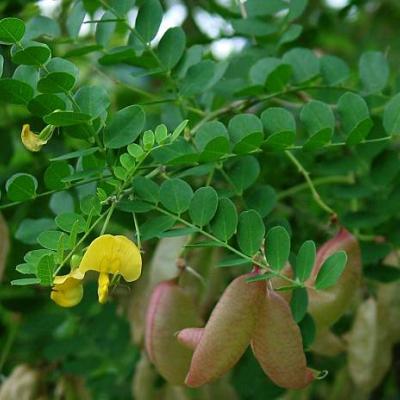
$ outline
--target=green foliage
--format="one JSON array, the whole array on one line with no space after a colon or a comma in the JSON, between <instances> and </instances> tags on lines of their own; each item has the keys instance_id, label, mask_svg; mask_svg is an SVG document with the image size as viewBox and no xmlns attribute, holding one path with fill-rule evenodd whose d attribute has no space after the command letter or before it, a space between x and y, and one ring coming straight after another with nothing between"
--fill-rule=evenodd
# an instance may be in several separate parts
<instances>
[{"instance_id":1,"label":"green foliage","mask_svg":"<svg viewBox=\"0 0 400 400\"><path fill-rule=\"evenodd\" d=\"M292 297L290 302L290 306L292 311L293 317L296 322L297 323L301 322L305 316L307 312L308 304L308 296L307 292L305 288L295 288L292 293Z\"/></svg>"},{"instance_id":2,"label":"green foliage","mask_svg":"<svg viewBox=\"0 0 400 400\"><path fill-rule=\"evenodd\" d=\"M12 44L17 42L21 40L25 33L25 25L23 21L17 18L12 17L3 18L0 22L0 41L6 44Z\"/></svg>"},{"instance_id":3,"label":"green foliage","mask_svg":"<svg viewBox=\"0 0 400 400\"><path fill-rule=\"evenodd\" d=\"M214 216L217 210L218 204L218 195L215 190L211 187L203 187L196 190L191 201L189 211L192 222L196 225L202 227L208 224Z\"/></svg>"},{"instance_id":4,"label":"green foliage","mask_svg":"<svg viewBox=\"0 0 400 400\"><path fill-rule=\"evenodd\" d=\"M341 251L332 255L325 260L317 276L315 286L316 289L325 289L330 287L334 285L337 281L341 275L343 271L347 261L347 257L345 251Z\"/></svg>"},{"instance_id":5,"label":"green foliage","mask_svg":"<svg viewBox=\"0 0 400 400\"><path fill-rule=\"evenodd\" d=\"M104 141L106 146L112 149L117 149L125 146L133 142L139 135L144 127L145 119L145 115L141 107L136 105L132 105L118 111L108 123L104 132Z\"/></svg>"},{"instance_id":6,"label":"green foliage","mask_svg":"<svg viewBox=\"0 0 400 400\"><path fill-rule=\"evenodd\" d=\"M17 173L7 180L6 186L7 194L8 198L12 201L22 201L31 199L35 196L38 184L36 178L29 174L21 173Z\"/></svg>"},{"instance_id":7,"label":"green foliage","mask_svg":"<svg viewBox=\"0 0 400 400\"><path fill-rule=\"evenodd\" d=\"M303 243L298 252L295 265L296 265L295 270L296 277L302 282L306 281L309 278L316 259L316 247L313 241L310 240Z\"/></svg>"},{"instance_id":8,"label":"green foliage","mask_svg":"<svg viewBox=\"0 0 400 400\"><path fill-rule=\"evenodd\" d=\"M290 251L290 237L286 229L280 226L276 226L268 231L266 238L266 257L269 264L272 270L277 271L281 270L285 265L288 260Z\"/></svg>"},{"instance_id":9,"label":"green foliage","mask_svg":"<svg viewBox=\"0 0 400 400\"><path fill-rule=\"evenodd\" d=\"M264 127L268 134L265 144L273 148L279 149L283 149L293 144L296 132L296 124L293 115L288 111L282 108L273 107L267 109L262 113L261 117Z\"/></svg>"},{"instance_id":10,"label":"green foliage","mask_svg":"<svg viewBox=\"0 0 400 400\"><path fill-rule=\"evenodd\" d=\"M368 134L373 124L371 120L366 102L360 95L348 92L341 97L338 102L338 109L341 116L343 128L347 138L346 140L349 145L359 144Z\"/></svg>"},{"instance_id":11,"label":"green foliage","mask_svg":"<svg viewBox=\"0 0 400 400\"><path fill-rule=\"evenodd\" d=\"M236 209L234 203L230 199L226 198L220 198L216 214L214 219L212 222L211 229L215 237L225 242L232 237L236 230L238 221L238 217Z\"/></svg>"},{"instance_id":12,"label":"green foliage","mask_svg":"<svg viewBox=\"0 0 400 400\"><path fill-rule=\"evenodd\" d=\"M302 334L304 348L309 349L320 334L312 312L314 294L328 296L346 276L346 263L352 256L340 250L327 257L315 278L314 269L320 259L315 246L334 234L337 228L345 227L362 242L363 272L363 294L379 298L380 292L400 282L398 263L390 258L398 251L399 166L396 141L400 131L400 98L396 66L400 49L390 40L381 41L382 33L389 29L386 20L400 7L392 1L375 8L354 1L339 12L301 0L180 2L187 15L180 26L164 26L165 14L173 11L169 2L121 0L63 1L52 18L42 16L35 2L3 2L0 21L0 127L2 138L0 149L1 191L0 206L13 240L0 290L0 331L12 335L14 315L22 319L19 337L9 353L0 351L2 373L6 376L19 361L47 371L43 388L71 386L71 398L84 398L68 380L83 376L93 398L112 399L130 397L131 376L143 374L141 315L135 315L156 282L177 277L194 298L202 315L207 315L232 276L255 269L248 282L266 283L285 299ZM121 306L94 304L95 291L88 282L89 294L75 310L56 310L48 298L56 276L67 274L78 263L92 240L104 233L133 237L142 251L144 277L137 288L128 288L113 278L109 303L121 302ZM244 399L276 398L282 394L245 356L226 383ZM322 398L334 386L346 356L329 362L311 352L307 355L312 368L334 370L323 391L315 382L309 398ZM30 124L33 142L39 138L47 140L38 151L30 152L25 138L22 146L19 133L24 124ZM335 334L346 333L353 322L351 309L333 328ZM171 389L160 379L147 397L158 398ZM214 32L200 18L208 13L223 24ZM218 384L210 385L209 398L230 398ZM225 40L236 48L227 56L218 52L218 39ZM4 269L2 221L0 217L0 278ZM374 15L385 16L378 33L369 22ZM28 342L43 345L43 354L38 354ZM141 398L139 383L134 383L134 398ZM225 269L216 274L213 267L231 267L232 275ZM42 138L46 131L55 127L52 137ZM134 345L130 344L128 318L134 338ZM354 41L355 34L369 39ZM53 392L35 396L54 397ZM386 303L379 310L392 309Z\"/></svg>"},{"instance_id":13,"label":"green foliage","mask_svg":"<svg viewBox=\"0 0 400 400\"><path fill-rule=\"evenodd\" d=\"M323 102L312 100L303 107L300 114L300 118L304 125L309 135L309 137L304 147L308 149L319 148L329 143L333 135L335 127L335 120L334 115L330 107Z\"/></svg>"},{"instance_id":14,"label":"green foliage","mask_svg":"<svg viewBox=\"0 0 400 400\"><path fill-rule=\"evenodd\" d=\"M265 234L265 228L261 216L254 210L248 210L250 211L245 211L240 214L238 222L238 242L239 246L243 253L247 255L252 256L256 254L260 248Z\"/></svg>"}]
</instances>

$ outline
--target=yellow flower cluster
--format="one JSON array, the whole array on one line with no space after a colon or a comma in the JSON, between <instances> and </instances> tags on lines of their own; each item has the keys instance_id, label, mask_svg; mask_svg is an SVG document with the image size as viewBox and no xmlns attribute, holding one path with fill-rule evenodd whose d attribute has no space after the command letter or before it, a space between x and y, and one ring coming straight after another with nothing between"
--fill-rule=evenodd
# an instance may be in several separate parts
<instances>
[{"instance_id":1,"label":"yellow flower cluster","mask_svg":"<svg viewBox=\"0 0 400 400\"><path fill-rule=\"evenodd\" d=\"M83 288L82 281L87 271L95 271L99 273L98 284L98 297L100 303L105 303L107 299L110 282L110 275L114 276L121 275L128 283L137 280L141 274L142 261L140 252L136 244L124 236L105 234L95 239L90 245L86 251L78 267L65 276L57 276L54 280L54 284L51 294L51 298L54 302L63 307L72 307L78 304L81 300L83 296Z\"/></svg>"}]
</instances>

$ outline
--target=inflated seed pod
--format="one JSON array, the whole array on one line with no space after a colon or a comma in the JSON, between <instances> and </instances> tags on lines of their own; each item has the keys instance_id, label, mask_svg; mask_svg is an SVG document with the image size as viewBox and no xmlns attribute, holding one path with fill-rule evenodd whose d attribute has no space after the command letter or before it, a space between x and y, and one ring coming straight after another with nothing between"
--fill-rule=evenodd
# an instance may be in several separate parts
<instances>
[{"instance_id":1,"label":"inflated seed pod","mask_svg":"<svg viewBox=\"0 0 400 400\"><path fill-rule=\"evenodd\" d=\"M258 318L259 310L265 295L265 281L247 283L245 279L253 275L245 274L233 280L226 289L213 311L206 325L201 339L194 352L188 374L185 383L191 387L197 387L210 382L218 378L228 371L239 359L243 354L248 346Z\"/></svg>"},{"instance_id":2,"label":"inflated seed pod","mask_svg":"<svg viewBox=\"0 0 400 400\"><path fill-rule=\"evenodd\" d=\"M171 384L183 384L190 364L192 353L189 349L179 343L176 337L176 332L188 326L200 326L201 322L192 298L182 287L178 285L177 280L170 280L159 283L154 289L152 293L147 311L146 320L145 345L149 358L154 364L160 374Z\"/></svg>"},{"instance_id":3,"label":"inflated seed pod","mask_svg":"<svg viewBox=\"0 0 400 400\"><path fill-rule=\"evenodd\" d=\"M288 303L279 295L272 290L268 290L261 307L259 319L252 337L251 343L253 352L263 370L275 384L284 388L293 389L299 389L308 385L314 378L312 371L306 367L306 359L303 348L301 332L294 320Z\"/></svg>"},{"instance_id":4,"label":"inflated seed pod","mask_svg":"<svg viewBox=\"0 0 400 400\"><path fill-rule=\"evenodd\" d=\"M344 271L336 284L332 287L325 290L320 290L308 289L309 303L309 311L315 322L318 330L322 330L330 326L337 321L340 317L348 308L357 292L359 286L361 275L361 257L359 244L356 238L345 229L341 229L335 237L328 241L318 250L315 264L310 278L307 282L307 285L312 286L324 262L329 256L338 251L343 250L347 253L347 262Z\"/></svg>"},{"instance_id":5,"label":"inflated seed pod","mask_svg":"<svg viewBox=\"0 0 400 400\"><path fill-rule=\"evenodd\" d=\"M132 381L131 390L134 400L152 400L157 398L157 389L156 382L158 378L158 374L153 367L145 352L142 352L141 356L138 362L135 367L135 373L133 374Z\"/></svg>"},{"instance_id":6,"label":"inflated seed pod","mask_svg":"<svg viewBox=\"0 0 400 400\"><path fill-rule=\"evenodd\" d=\"M329 329L326 329L319 332L312 344L311 348L312 352L321 355L329 357L334 357L346 350L345 343L340 336L338 336Z\"/></svg>"},{"instance_id":7,"label":"inflated seed pod","mask_svg":"<svg viewBox=\"0 0 400 400\"><path fill-rule=\"evenodd\" d=\"M177 258L187 240L185 235L180 237L173 237L163 238L159 240L153 254L151 261L143 270L143 275L139 280L134 283L134 290L132 290L129 300L128 311L128 317L131 327L131 331L135 344L142 345L144 340L146 312L151 294L155 286L162 281L173 279L177 277L179 273L176 263Z\"/></svg>"},{"instance_id":8,"label":"inflated seed pod","mask_svg":"<svg viewBox=\"0 0 400 400\"><path fill-rule=\"evenodd\" d=\"M386 319L382 320L379 314L379 307L377 301L371 297L363 302L358 308L354 320L352 328L346 337L348 344L348 371L353 381L359 390L368 393L375 389L382 381L392 364L392 343L389 337L389 333L385 325Z\"/></svg>"},{"instance_id":9,"label":"inflated seed pod","mask_svg":"<svg viewBox=\"0 0 400 400\"><path fill-rule=\"evenodd\" d=\"M202 337L204 332L204 328L185 328L177 333L177 338L179 342L188 348L192 350L195 350Z\"/></svg>"}]
</instances>

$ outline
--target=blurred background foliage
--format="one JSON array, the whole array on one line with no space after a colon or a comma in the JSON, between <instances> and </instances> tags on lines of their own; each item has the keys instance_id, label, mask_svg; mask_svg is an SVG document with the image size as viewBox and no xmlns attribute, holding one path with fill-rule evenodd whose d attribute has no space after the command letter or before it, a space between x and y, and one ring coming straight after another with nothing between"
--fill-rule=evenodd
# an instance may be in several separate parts
<instances>
[{"instance_id":1,"label":"blurred background foliage","mask_svg":"<svg viewBox=\"0 0 400 400\"><path fill-rule=\"evenodd\" d=\"M269 382L258 366L253 357L246 355L226 380L201 390L168 388L142 356L137 344L141 337L140 315L144 302L138 294L135 298L126 287L120 287L114 295L118 300L104 306L97 304L95 284L90 288L84 302L67 312L49 301L48 290L41 288L11 288L9 282L18 276L13 267L21 262L22 255L31 248L28 240L18 240L18 225L26 218L47 218L59 207L68 208L78 201L75 197L53 195L50 199L44 197L4 211L0 225L3 237L8 228L11 239L11 249L6 263L0 258L0 383L4 381L0 399L129 399L134 394L139 399L200 399L207 398L274 399L400 399L400 345L394 346L392 361L375 372L377 354L372 355L369 373L353 372L353 380L346 366L346 353L334 351L336 345L329 342L322 344L327 354L331 349L334 356L312 355L314 365L330 372L326 379L299 393L286 393ZM372 280L366 287L376 295L376 305L365 304L357 310L360 329L368 333L379 330L390 312L400 310L398 272L395 267L376 274L374 267L383 263L398 266L396 250L400 244L398 204L400 193L394 189L399 181L398 145L376 144L355 149L335 150L317 155L314 159L305 155L304 161L311 172L320 177L337 174L354 173L359 179L359 186L333 184L320 188L324 198L334 198L348 227L364 230L365 239L361 245L366 277ZM395 73L391 77L393 94L399 90L397 67L400 61L400 43L397 38L400 15L400 2L396 0L362 0L336 1L310 0L303 16L297 21L304 29L296 45L343 57L354 69L362 52L366 50L379 50L385 52ZM226 21L231 15L229 1L200 0L174 1L163 1L164 8L175 23L181 22L190 45L199 43L210 46L210 56L218 59L233 57L243 47L243 39L232 34ZM36 176L43 176L49 154L57 154L79 148L80 140L69 137L51 142L43 153L33 155L25 151L20 143L19 134L22 124L28 122L36 129L41 128L41 120L32 116L21 106L8 104L3 97L0 108L0 183L2 187L9 176L17 172L28 172ZM70 56L80 69L80 83L99 83L113 93L113 106L118 108L144 100L143 92L131 90L130 84L154 92L162 82L152 79L131 76L132 66L99 66L92 56ZM0 5L0 18L14 16L27 21L43 13L54 19L55 25L51 28L61 32L54 47L62 55L74 48L95 43L91 24L84 25L75 44L64 38L65 22L71 0L54 1L1 0ZM315 205L310 203L310 196L306 193L279 205L275 215L276 219L289 219L297 234L297 244L311 237L319 243L326 237L327 228L316 216ZM280 191L302 181L279 157L272 155L263 165L261 180ZM182 118L174 107L163 106L146 109L150 125L162 115L164 122L172 126ZM213 303L232 273L215 271L208 301ZM163 243L164 269L174 268L174 253L182 244L170 239ZM154 260L145 277L133 287L134 293L145 293L159 264ZM336 334L350 331L353 319L346 314L334 328ZM374 345L364 336L355 351L369 351ZM113 222L115 230L127 230L122 212ZM97 9L98 3L94 0L85 0L88 16ZM375 306L381 311L379 319L364 318ZM206 255L194 253L192 262L199 266ZM124 27L118 25L113 41L124 35ZM390 239L383 243L368 238L380 235ZM12 73L13 65L5 64L4 69L7 75ZM365 392L354 381L354 374L359 377ZM79 188L80 194L93 188L88 186ZM146 251L150 255L155 244L151 242ZM96 165L96 158L86 160Z\"/></svg>"}]
</instances>

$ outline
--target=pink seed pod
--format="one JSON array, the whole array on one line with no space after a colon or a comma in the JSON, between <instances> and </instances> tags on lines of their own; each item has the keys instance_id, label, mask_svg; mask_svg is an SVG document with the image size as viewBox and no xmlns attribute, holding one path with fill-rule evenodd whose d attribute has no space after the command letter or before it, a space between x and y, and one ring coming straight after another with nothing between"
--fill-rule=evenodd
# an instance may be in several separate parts
<instances>
[{"instance_id":1,"label":"pink seed pod","mask_svg":"<svg viewBox=\"0 0 400 400\"><path fill-rule=\"evenodd\" d=\"M193 299L183 288L179 286L176 280L170 280L159 283L153 290L147 311L146 318L145 346L150 360L154 363L159 373L171 384L180 385L184 384L184 380L190 365L192 353L189 349L181 345L176 338L176 332L188 326L200 326L201 322L196 309Z\"/></svg>"},{"instance_id":2,"label":"pink seed pod","mask_svg":"<svg viewBox=\"0 0 400 400\"><path fill-rule=\"evenodd\" d=\"M314 320L319 331L329 327L339 319L348 308L357 292L360 283L361 273L361 256L359 244L357 240L351 233L344 229L341 229L336 236L328 241L322 246L318 250L315 264L310 277L306 285L312 286L324 262L329 256L338 251L343 250L347 253L347 262L344 271L336 284L332 287L325 290L317 291L313 289L308 289L309 301L309 311Z\"/></svg>"},{"instance_id":3,"label":"pink seed pod","mask_svg":"<svg viewBox=\"0 0 400 400\"><path fill-rule=\"evenodd\" d=\"M260 312L259 319L251 341L253 353L260 364L263 370L276 385L289 389L299 389L308 385L314 378L312 371L306 367L306 358L303 349L301 331L293 319L289 305L283 298L272 290L268 290L261 307Z\"/></svg>"},{"instance_id":4,"label":"pink seed pod","mask_svg":"<svg viewBox=\"0 0 400 400\"><path fill-rule=\"evenodd\" d=\"M202 337L204 332L204 328L187 328L182 330L177 333L177 340L182 344L188 348L192 350L196 350L195 349L199 343Z\"/></svg>"},{"instance_id":5,"label":"pink seed pod","mask_svg":"<svg viewBox=\"0 0 400 400\"><path fill-rule=\"evenodd\" d=\"M191 387L197 387L210 382L220 377L236 364L248 346L258 318L259 310L265 295L265 281L247 283L246 279L254 274L249 273L234 279L226 289L214 309L204 330L202 337L195 350L185 383Z\"/></svg>"}]
</instances>

